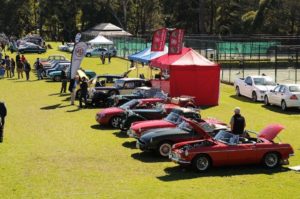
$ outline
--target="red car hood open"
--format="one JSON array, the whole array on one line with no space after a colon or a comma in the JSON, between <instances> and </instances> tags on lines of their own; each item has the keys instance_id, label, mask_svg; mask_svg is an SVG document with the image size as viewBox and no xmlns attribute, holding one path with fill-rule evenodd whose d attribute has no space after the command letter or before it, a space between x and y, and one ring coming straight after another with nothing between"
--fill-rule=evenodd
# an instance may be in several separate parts
<instances>
[{"instance_id":1,"label":"red car hood open","mask_svg":"<svg viewBox=\"0 0 300 199\"><path fill-rule=\"evenodd\" d=\"M269 125L262 130L260 132L258 135L259 138L264 138L270 141L271 141L285 128L282 125L278 124L273 124Z\"/></svg>"},{"instance_id":2,"label":"red car hood open","mask_svg":"<svg viewBox=\"0 0 300 199\"><path fill-rule=\"evenodd\" d=\"M173 126L176 127L176 125L172 123L165 120L150 120L148 121L136 122L131 125L131 129L135 130L136 131L140 129L142 129L146 130L154 128L158 128L173 127Z\"/></svg>"}]
</instances>

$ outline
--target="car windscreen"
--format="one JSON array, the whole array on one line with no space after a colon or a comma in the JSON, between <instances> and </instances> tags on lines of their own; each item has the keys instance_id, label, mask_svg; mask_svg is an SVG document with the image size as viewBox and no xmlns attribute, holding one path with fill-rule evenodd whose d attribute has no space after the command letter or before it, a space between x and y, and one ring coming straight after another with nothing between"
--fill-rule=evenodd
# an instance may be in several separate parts
<instances>
[{"instance_id":1,"label":"car windscreen","mask_svg":"<svg viewBox=\"0 0 300 199\"><path fill-rule=\"evenodd\" d=\"M188 122L184 121L182 122L178 125L178 129L179 128L185 131L189 132L193 132L193 128Z\"/></svg>"},{"instance_id":2,"label":"car windscreen","mask_svg":"<svg viewBox=\"0 0 300 199\"><path fill-rule=\"evenodd\" d=\"M180 124L182 121L182 119L180 115L173 112L171 112L165 119L165 120L170 122L174 124Z\"/></svg>"},{"instance_id":3,"label":"car windscreen","mask_svg":"<svg viewBox=\"0 0 300 199\"><path fill-rule=\"evenodd\" d=\"M254 80L254 84L257 85L262 85L269 86L267 85L274 86L277 84L275 82L268 78L253 78Z\"/></svg>"},{"instance_id":4,"label":"car windscreen","mask_svg":"<svg viewBox=\"0 0 300 199\"><path fill-rule=\"evenodd\" d=\"M137 100L131 100L127 102L120 106L121 109L132 108L136 106L138 103L139 105L139 101Z\"/></svg>"},{"instance_id":5,"label":"car windscreen","mask_svg":"<svg viewBox=\"0 0 300 199\"><path fill-rule=\"evenodd\" d=\"M300 92L300 86L296 85L294 86L289 86L289 91L292 92Z\"/></svg>"},{"instance_id":6,"label":"car windscreen","mask_svg":"<svg viewBox=\"0 0 300 199\"><path fill-rule=\"evenodd\" d=\"M217 133L217 135L213 138L216 140L223 143L230 145L237 144L239 140L239 136L237 135L235 135L227 131L222 130Z\"/></svg>"}]
</instances>

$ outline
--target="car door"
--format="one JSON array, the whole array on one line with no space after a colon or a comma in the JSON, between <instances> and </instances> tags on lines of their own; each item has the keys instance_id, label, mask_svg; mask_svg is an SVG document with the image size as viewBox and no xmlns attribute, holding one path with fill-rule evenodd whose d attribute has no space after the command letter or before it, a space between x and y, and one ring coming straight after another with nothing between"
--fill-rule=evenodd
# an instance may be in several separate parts
<instances>
[{"instance_id":1,"label":"car door","mask_svg":"<svg viewBox=\"0 0 300 199\"><path fill-rule=\"evenodd\" d=\"M270 104L275 104L276 95L275 92L276 89L276 92L279 92L280 86L279 85L277 86L272 90L270 90L270 92L268 94L268 100Z\"/></svg>"},{"instance_id":2,"label":"car door","mask_svg":"<svg viewBox=\"0 0 300 199\"><path fill-rule=\"evenodd\" d=\"M273 100L273 104L278 105L282 104L281 103L281 95L280 90L282 86L281 85L277 86L274 90Z\"/></svg>"},{"instance_id":3,"label":"car door","mask_svg":"<svg viewBox=\"0 0 300 199\"><path fill-rule=\"evenodd\" d=\"M285 99L286 98L286 94L288 90L286 86L282 85L281 86L278 94L278 98L279 102L278 100L279 105L281 105L281 101Z\"/></svg>"},{"instance_id":4,"label":"car door","mask_svg":"<svg viewBox=\"0 0 300 199\"><path fill-rule=\"evenodd\" d=\"M257 158L256 157L256 144L251 143L243 144L239 143L235 145L228 145L227 150L228 160L228 164L233 165L244 164L248 164L255 163Z\"/></svg>"},{"instance_id":5,"label":"car door","mask_svg":"<svg viewBox=\"0 0 300 199\"><path fill-rule=\"evenodd\" d=\"M251 77L249 76L245 79L245 84L244 89L243 93L244 92L243 96L244 95L251 98L252 96L252 92L253 82Z\"/></svg>"}]
</instances>

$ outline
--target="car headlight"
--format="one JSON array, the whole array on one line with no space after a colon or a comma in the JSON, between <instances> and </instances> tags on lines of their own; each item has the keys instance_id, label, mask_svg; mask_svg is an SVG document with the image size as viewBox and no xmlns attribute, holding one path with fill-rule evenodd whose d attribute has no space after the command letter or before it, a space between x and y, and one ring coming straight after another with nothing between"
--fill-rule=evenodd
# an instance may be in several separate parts
<instances>
[{"instance_id":1,"label":"car headlight","mask_svg":"<svg viewBox=\"0 0 300 199\"><path fill-rule=\"evenodd\" d=\"M261 94L263 94L267 91L260 91Z\"/></svg>"},{"instance_id":2,"label":"car headlight","mask_svg":"<svg viewBox=\"0 0 300 199\"><path fill-rule=\"evenodd\" d=\"M184 154L186 155L184 156L188 156L189 154L188 150L185 150Z\"/></svg>"}]
</instances>

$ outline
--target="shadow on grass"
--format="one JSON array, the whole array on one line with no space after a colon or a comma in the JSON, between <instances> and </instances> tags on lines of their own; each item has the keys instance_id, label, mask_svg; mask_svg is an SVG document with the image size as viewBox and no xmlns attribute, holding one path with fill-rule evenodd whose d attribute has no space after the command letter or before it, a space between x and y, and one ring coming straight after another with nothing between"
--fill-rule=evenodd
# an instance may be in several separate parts
<instances>
[{"instance_id":1,"label":"shadow on grass","mask_svg":"<svg viewBox=\"0 0 300 199\"><path fill-rule=\"evenodd\" d=\"M71 101L71 97L68 97L62 100L63 101Z\"/></svg>"},{"instance_id":2,"label":"shadow on grass","mask_svg":"<svg viewBox=\"0 0 300 199\"><path fill-rule=\"evenodd\" d=\"M5 78L8 80L18 80L18 78Z\"/></svg>"},{"instance_id":3,"label":"shadow on grass","mask_svg":"<svg viewBox=\"0 0 300 199\"><path fill-rule=\"evenodd\" d=\"M59 93L59 97L71 96L70 95L69 93ZM69 97L69 99L70 99L70 98Z\"/></svg>"},{"instance_id":4,"label":"shadow on grass","mask_svg":"<svg viewBox=\"0 0 300 199\"><path fill-rule=\"evenodd\" d=\"M57 96L61 94L59 93L51 93L53 94L49 94L49 96Z\"/></svg>"},{"instance_id":5,"label":"shadow on grass","mask_svg":"<svg viewBox=\"0 0 300 199\"><path fill-rule=\"evenodd\" d=\"M126 132L122 131L117 131L119 132L115 132L113 133L116 137L121 138L128 138L128 136Z\"/></svg>"},{"instance_id":6,"label":"shadow on grass","mask_svg":"<svg viewBox=\"0 0 300 199\"><path fill-rule=\"evenodd\" d=\"M190 167L191 166L185 167L178 166L170 167L169 167L163 170L167 173L165 176L161 176L157 177L159 180L164 181L173 181L190 179L204 177L228 177L230 176L260 174L273 175L273 174L285 172L290 171L290 169L282 167L277 168L273 169L266 169L259 165L248 165L244 166L238 166L226 167L212 168L208 171L204 173L197 172Z\"/></svg>"},{"instance_id":7,"label":"shadow on grass","mask_svg":"<svg viewBox=\"0 0 300 199\"><path fill-rule=\"evenodd\" d=\"M52 105L40 108L42 110L51 110L59 108L61 104L54 104L56 105Z\"/></svg>"},{"instance_id":8,"label":"shadow on grass","mask_svg":"<svg viewBox=\"0 0 300 199\"><path fill-rule=\"evenodd\" d=\"M65 111L69 113L80 111L82 108L78 107L76 109L70 110Z\"/></svg>"},{"instance_id":9,"label":"shadow on grass","mask_svg":"<svg viewBox=\"0 0 300 199\"><path fill-rule=\"evenodd\" d=\"M123 143L122 146L123 146L130 149L137 149L136 146L136 141L127 141Z\"/></svg>"},{"instance_id":10,"label":"shadow on grass","mask_svg":"<svg viewBox=\"0 0 300 199\"><path fill-rule=\"evenodd\" d=\"M158 154L153 151L144 151L146 152L136 153L132 154L131 156L132 158L140 161L146 163L151 163L163 162L167 162L171 161L167 158L162 157L158 155Z\"/></svg>"},{"instance_id":11,"label":"shadow on grass","mask_svg":"<svg viewBox=\"0 0 300 199\"><path fill-rule=\"evenodd\" d=\"M101 130L114 130L114 128L108 126L104 126L99 124L95 124L90 126L92 129Z\"/></svg>"},{"instance_id":12,"label":"shadow on grass","mask_svg":"<svg viewBox=\"0 0 300 199\"><path fill-rule=\"evenodd\" d=\"M284 111L278 106L268 105L263 105L261 106L273 112L280 113L280 114L293 115L298 115L300 114L300 110L295 108L289 108L288 110Z\"/></svg>"},{"instance_id":13,"label":"shadow on grass","mask_svg":"<svg viewBox=\"0 0 300 199\"><path fill-rule=\"evenodd\" d=\"M259 104L262 102L257 102L259 101L255 102L253 101L249 98L242 96L231 95L230 97L237 100L248 103L255 104Z\"/></svg>"}]
</instances>

